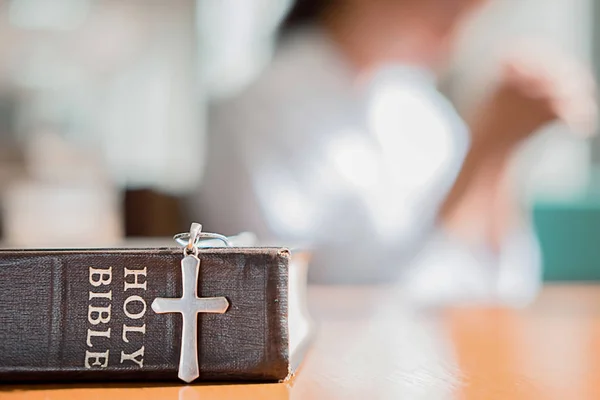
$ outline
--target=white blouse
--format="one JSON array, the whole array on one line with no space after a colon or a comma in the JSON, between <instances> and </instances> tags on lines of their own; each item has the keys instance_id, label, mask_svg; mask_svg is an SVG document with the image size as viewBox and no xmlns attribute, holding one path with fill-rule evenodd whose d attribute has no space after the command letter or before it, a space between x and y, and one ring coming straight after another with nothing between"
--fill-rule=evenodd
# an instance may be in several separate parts
<instances>
[{"instance_id":1,"label":"white blouse","mask_svg":"<svg viewBox=\"0 0 600 400\"><path fill-rule=\"evenodd\" d=\"M247 230L255 231L263 240L308 245L316 251L310 274L311 280L326 283L361 283L386 281L410 270L409 278L416 281L414 268L407 268L414 256L427 247L435 227L436 216L460 169L468 147L469 136L467 128L452 106L436 89L434 77L429 72L407 65L391 65L383 67L368 76L356 77L336 48L319 30L306 30L296 34L283 43L270 66L260 78L235 99L217 106L209 116L211 124L207 166L204 182L195 201L197 216L208 229L229 234Z\"/></svg>"}]
</instances>

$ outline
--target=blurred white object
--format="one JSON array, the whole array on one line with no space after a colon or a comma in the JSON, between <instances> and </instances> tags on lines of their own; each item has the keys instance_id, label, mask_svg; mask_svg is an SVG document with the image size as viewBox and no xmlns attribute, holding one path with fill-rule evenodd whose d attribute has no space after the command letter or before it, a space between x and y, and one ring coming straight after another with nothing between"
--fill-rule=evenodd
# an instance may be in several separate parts
<instances>
[{"instance_id":1,"label":"blurred white object","mask_svg":"<svg viewBox=\"0 0 600 400\"><path fill-rule=\"evenodd\" d=\"M16 99L14 135L23 141L40 126L55 126L69 142L88 147L101 157L112 180L122 187L155 189L176 194L184 192L200 180L202 175L204 140L204 95L197 85L198 71L198 56L195 14L196 0L185 0L173 2L139 0L117 1L65 0L11 0L0 3L0 45L0 84ZM181 168L181 159L186 159L186 168Z\"/></svg>"},{"instance_id":2,"label":"blurred white object","mask_svg":"<svg viewBox=\"0 0 600 400\"><path fill-rule=\"evenodd\" d=\"M56 182L76 182L91 185L108 185L110 181L108 171L103 167L102 158L98 154L86 149L85 150L67 141L51 131L39 131L28 140L25 150L26 165L29 173L33 180L49 183Z\"/></svg>"},{"instance_id":3,"label":"blurred white object","mask_svg":"<svg viewBox=\"0 0 600 400\"><path fill-rule=\"evenodd\" d=\"M49 184L30 181L12 185L3 196L4 228L6 243L11 246L22 247L78 247L87 246L92 247L116 245L123 235L119 211L119 199L115 191L103 186L91 184Z\"/></svg>"},{"instance_id":4,"label":"blurred white object","mask_svg":"<svg viewBox=\"0 0 600 400\"><path fill-rule=\"evenodd\" d=\"M404 278L402 289L406 294L406 298L420 305L433 307L451 303L458 304L502 304L514 307L524 306L534 300L541 287L541 251L534 233L526 230L512 233L504 242L501 250L498 255L483 246L469 247L440 230L432 236L427 244L414 259Z\"/></svg>"},{"instance_id":5,"label":"blurred white object","mask_svg":"<svg viewBox=\"0 0 600 400\"><path fill-rule=\"evenodd\" d=\"M9 7L10 23L17 27L27 29L67 30L79 27L84 21L88 14L90 7L90 0L10 0Z\"/></svg>"},{"instance_id":6,"label":"blurred white object","mask_svg":"<svg viewBox=\"0 0 600 400\"><path fill-rule=\"evenodd\" d=\"M274 49L276 29L279 23L292 4L292 0L246 0L242 2L235 0L197 0L196 15L200 58L203 62L201 66L201 79L206 95L213 98L222 98L234 94L254 79L267 65L271 58Z\"/></svg>"},{"instance_id":7,"label":"blurred white object","mask_svg":"<svg viewBox=\"0 0 600 400\"><path fill-rule=\"evenodd\" d=\"M71 144L51 132L45 132L34 136L26 147L25 158L29 176L8 186L2 197L3 219L3 230L7 244L22 247L55 247L88 246L93 247L114 245L120 241L123 235L121 220L120 201L117 188L108 178L106 170L98 157Z\"/></svg>"}]
</instances>

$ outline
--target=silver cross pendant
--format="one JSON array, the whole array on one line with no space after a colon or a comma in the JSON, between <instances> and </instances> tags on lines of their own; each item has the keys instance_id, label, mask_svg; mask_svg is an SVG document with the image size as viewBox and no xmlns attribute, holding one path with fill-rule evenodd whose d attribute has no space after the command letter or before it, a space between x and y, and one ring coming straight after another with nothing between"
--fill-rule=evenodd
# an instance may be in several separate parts
<instances>
[{"instance_id":1,"label":"silver cross pendant","mask_svg":"<svg viewBox=\"0 0 600 400\"><path fill-rule=\"evenodd\" d=\"M181 346L178 377L188 383L199 377L197 338L198 313L225 313L230 304L225 297L216 297L204 298L198 297L198 279L200 264L197 248L193 247L192 254L188 254L186 249L184 257L181 262L183 293L182 298L156 298L151 305L155 313L181 313L183 321L182 326ZM195 235L190 241L195 240Z\"/></svg>"}]
</instances>

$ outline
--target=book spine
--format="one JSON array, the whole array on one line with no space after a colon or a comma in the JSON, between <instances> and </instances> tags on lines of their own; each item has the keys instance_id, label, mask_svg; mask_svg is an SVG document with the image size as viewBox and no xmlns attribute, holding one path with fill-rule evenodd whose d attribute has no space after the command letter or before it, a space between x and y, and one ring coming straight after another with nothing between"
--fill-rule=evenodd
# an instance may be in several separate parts
<instances>
[{"instance_id":1,"label":"book spine","mask_svg":"<svg viewBox=\"0 0 600 400\"><path fill-rule=\"evenodd\" d=\"M141 380L176 381L181 347L182 318L178 313L156 314L150 306L156 297L177 298L182 296L181 249L160 249L156 250L0 251L0 382L89 381L137 381ZM279 249L213 249L200 252L200 272L197 285L199 297L226 297L231 305L225 314L198 314L199 380L243 380L276 381L286 378L289 366L287 320L287 280L289 252Z\"/></svg>"}]
</instances>

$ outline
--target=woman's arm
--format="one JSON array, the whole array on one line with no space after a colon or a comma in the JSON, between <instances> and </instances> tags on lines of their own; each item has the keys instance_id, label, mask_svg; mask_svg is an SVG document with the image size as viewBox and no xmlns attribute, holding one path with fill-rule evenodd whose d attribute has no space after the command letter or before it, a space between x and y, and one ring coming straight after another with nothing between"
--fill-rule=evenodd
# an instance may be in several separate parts
<instances>
[{"instance_id":1,"label":"woman's arm","mask_svg":"<svg viewBox=\"0 0 600 400\"><path fill-rule=\"evenodd\" d=\"M441 215L442 223L450 232L471 243L483 242L497 250L508 232L518 227L521 222L521 211L508 179L508 170L511 158L522 142L545 125L556 120L562 120L579 132L592 132L595 125L595 111L594 84L586 70L560 67L559 63L542 65L539 61L531 62L519 57L506 65L497 87L475 112L470 124L472 137L472 145L456 182L443 206ZM568 70L571 74L549 73L548 66L563 72Z\"/></svg>"}]
</instances>

